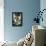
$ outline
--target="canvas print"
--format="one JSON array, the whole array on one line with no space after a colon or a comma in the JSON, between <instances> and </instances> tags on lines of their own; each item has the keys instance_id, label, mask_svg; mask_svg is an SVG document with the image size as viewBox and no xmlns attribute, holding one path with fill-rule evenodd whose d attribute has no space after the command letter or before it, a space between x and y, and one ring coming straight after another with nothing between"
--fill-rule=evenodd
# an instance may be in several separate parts
<instances>
[{"instance_id":1,"label":"canvas print","mask_svg":"<svg viewBox=\"0 0 46 46\"><path fill-rule=\"evenodd\" d=\"M22 26L22 12L12 12L12 26Z\"/></svg>"}]
</instances>

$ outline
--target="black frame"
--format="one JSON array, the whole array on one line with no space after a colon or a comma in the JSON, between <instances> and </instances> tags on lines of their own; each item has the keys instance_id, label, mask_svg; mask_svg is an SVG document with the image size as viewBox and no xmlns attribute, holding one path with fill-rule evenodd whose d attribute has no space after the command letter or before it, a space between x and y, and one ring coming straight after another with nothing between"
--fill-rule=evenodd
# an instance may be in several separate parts
<instances>
[{"instance_id":1,"label":"black frame","mask_svg":"<svg viewBox=\"0 0 46 46\"><path fill-rule=\"evenodd\" d=\"M22 16L22 12L12 12L12 26L22 26L22 22L23 18ZM19 19L20 16L21 19ZM15 21L16 19L16 23ZM15 19L14 20L14 18L15 18ZM17 23L18 23L18 24L17 25Z\"/></svg>"}]
</instances>

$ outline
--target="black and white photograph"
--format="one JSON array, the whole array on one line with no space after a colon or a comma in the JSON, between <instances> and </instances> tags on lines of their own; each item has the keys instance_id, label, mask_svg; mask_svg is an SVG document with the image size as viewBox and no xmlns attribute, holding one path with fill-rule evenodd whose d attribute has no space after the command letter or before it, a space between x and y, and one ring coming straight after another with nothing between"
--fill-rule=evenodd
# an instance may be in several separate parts
<instances>
[{"instance_id":1,"label":"black and white photograph","mask_svg":"<svg viewBox=\"0 0 46 46\"><path fill-rule=\"evenodd\" d=\"M12 12L12 26L22 26L22 12Z\"/></svg>"}]
</instances>

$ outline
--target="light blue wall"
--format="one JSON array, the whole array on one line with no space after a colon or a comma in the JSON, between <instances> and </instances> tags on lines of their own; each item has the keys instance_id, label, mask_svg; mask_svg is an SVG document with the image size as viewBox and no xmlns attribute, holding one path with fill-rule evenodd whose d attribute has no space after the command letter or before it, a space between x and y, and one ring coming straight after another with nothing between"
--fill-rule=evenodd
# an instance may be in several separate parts
<instances>
[{"instance_id":1,"label":"light blue wall","mask_svg":"<svg viewBox=\"0 0 46 46\"><path fill-rule=\"evenodd\" d=\"M5 30L4 28L5 33L4 31L5 39L5 40L10 41L17 41L21 38L25 36L31 29L32 25L32 20L33 22L34 17L36 17L36 14L35 14L38 10L39 12L40 6L40 0L5 0L4 3L5 1L4 6L5 4L4 15L4 22ZM12 12L15 12L13 11L18 12L20 12L18 11L23 12L23 26L21 27L12 27Z\"/></svg>"},{"instance_id":2,"label":"light blue wall","mask_svg":"<svg viewBox=\"0 0 46 46\"><path fill-rule=\"evenodd\" d=\"M41 20L40 25L41 25L46 27L46 10L43 12L42 18L43 16L43 23ZM41 10L46 9L46 4L46 0L41 0L40 3L40 10L43 11Z\"/></svg>"}]
</instances>

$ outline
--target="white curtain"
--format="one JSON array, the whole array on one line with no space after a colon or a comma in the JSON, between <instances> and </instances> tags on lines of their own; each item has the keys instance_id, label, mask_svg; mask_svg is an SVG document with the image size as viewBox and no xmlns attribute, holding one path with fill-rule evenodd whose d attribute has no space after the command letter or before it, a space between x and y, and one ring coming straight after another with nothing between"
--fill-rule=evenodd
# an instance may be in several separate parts
<instances>
[{"instance_id":1,"label":"white curtain","mask_svg":"<svg viewBox=\"0 0 46 46\"><path fill-rule=\"evenodd\" d=\"M4 0L0 0L0 42L3 42L4 40Z\"/></svg>"}]
</instances>

